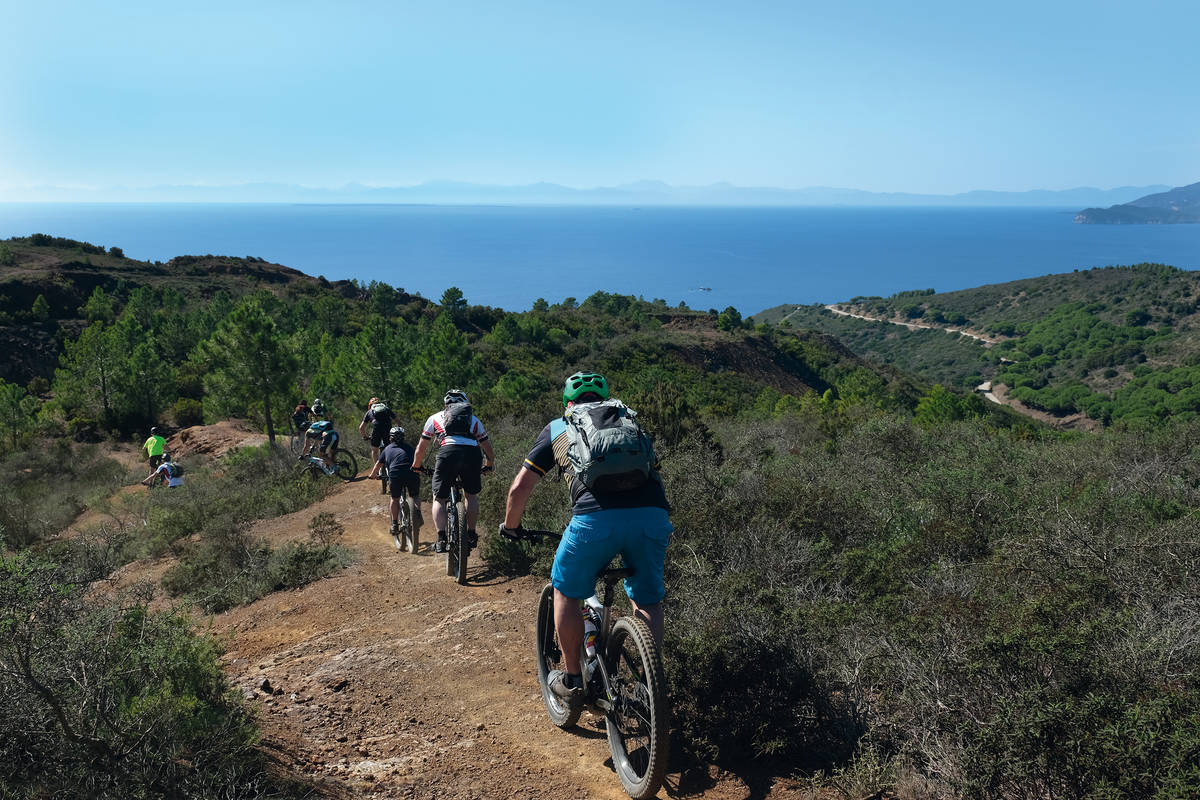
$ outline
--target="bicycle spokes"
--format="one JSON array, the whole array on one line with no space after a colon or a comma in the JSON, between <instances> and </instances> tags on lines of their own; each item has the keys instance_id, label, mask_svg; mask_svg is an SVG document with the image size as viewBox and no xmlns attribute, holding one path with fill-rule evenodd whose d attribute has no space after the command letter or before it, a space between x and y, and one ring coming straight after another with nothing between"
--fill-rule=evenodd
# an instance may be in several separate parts
<instances>
[{"instance_id":1,"label":"bicycle spokes","mask_svg":"<svg viewBox=\"0 0 1200 800\"><path fill-rule=\"evenodd\" d=\"M625 743L631 766L639 774L643 772L648 761L652 719L645 667L635 653L622 648L613 680L613 718Z\"/></svg>"}]
</instances>

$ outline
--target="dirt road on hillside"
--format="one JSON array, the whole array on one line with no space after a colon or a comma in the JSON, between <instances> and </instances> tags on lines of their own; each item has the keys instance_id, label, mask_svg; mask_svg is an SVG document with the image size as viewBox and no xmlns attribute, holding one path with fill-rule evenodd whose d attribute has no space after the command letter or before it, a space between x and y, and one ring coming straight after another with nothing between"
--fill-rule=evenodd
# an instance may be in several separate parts
<instances>
[{"instance_id":1,"label":"dirt road on hillside","mask_svg":"<svg viewBox=\"0 0 1200 800\"><path fill-rule=\"evenodd\" d=\"M396 551L388 532L387 498L379 494L379 483L359 479L303 512L258 523L253 532L276 543L305 537L309 520L318 512L331 512L346 527L343 542L358 553L358 562L341 572L296 591L275 593L254 604L212 618L213 632L227 637L226 671L259 710L265 745L286 766L314 781L325 798L626 798L612 769L602 721L585 715L577 732L561 732L550 724L543 709L532 660L533 606L542 581L534 578L511 580L490 575L480 561L471 565L469 586L459 586L445 575L444 556L435 556L424 542L417 556ZM659 796L731 800L751 797L800 798L808 793L785 780L753 793L737 777L697 768L682 775L675 764ZM431 525L425 525L421 538L432 539Z\"/></svg>"}]
</instances>

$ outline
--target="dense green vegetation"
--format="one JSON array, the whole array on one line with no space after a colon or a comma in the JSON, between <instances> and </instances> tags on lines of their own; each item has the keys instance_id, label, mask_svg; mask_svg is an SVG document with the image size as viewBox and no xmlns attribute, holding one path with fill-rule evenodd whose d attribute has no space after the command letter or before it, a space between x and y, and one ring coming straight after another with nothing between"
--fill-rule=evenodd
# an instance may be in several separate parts
<instances>
[{"instance_id":1,"label":"dense green vegetation","mask_svg":"<svg viewBox=\"0 0 1200 800\"><path fill-rule=\"evenodd\" d=\"M260 422L268 433L276 432L299 400L320 397L340 412L336 419L343 427L356 426L366 397L381 395L411 424L420 423L450 385L464 386L478 405L499 413L526 411L532 403L553 412L553 387L580 362L612 375L631 400L657 410L669 396L670 411L723 415L748 411L743 398L783 409L814 392L847 401L870 396L885 406L914 407L921 389L896 372L872 369L828 338L805 332L748 329L735 310L700 312L599 292L583 300L539 301L534 310L520 314L470 304L453 286L437 305L383 283L330 285L276 268L277 281L264 289L259 261L183 257L160 267L121 260L122 278L111 280L112 268L82 270L96 286L84 296L78 282L59 288L45 324L64 345L48 384L50 399L34 417L36 381L0 392L0 412L13 419L8 430L30 436L38 425L63 428L76 439L141 432L158 421L182 423L239 416ZM8 240L18 257L18 274L46 257L50 245ZM198 263L224 277L220 290L193 286L191 270ZM76 258L78 250L58 251L61 259ZM137 272L138 267L153 271L153 279Z\"/></svg>"},{"instance_id":2,"label":"dense green vegetation","mask_svg":"<svg viewBox=\"0 0 1200 800\"><path fill-rule=\"evenodd\" d=\"M88 591L88 582L104 574L71 561L53 561L26 551L14 555L0 554L0 689L6 701L0 724L0 796L8 798L84 797L93 798L255 798L303 796L269 775L265 756L257 750L254 723L221 672L217 642L195 635L186 615L147 613L144 597L130 596L98 598Z\"/></svg>"},{"instance_id":3,"label":"dense green vegetation","mask_svg":"<svg viewBox=\"0 0 1200 800\"><path fill-rule=\"evenodd\" d=\"M1112 426L1100 435L1056 435L965 394L865 363L830 336L806 331L802 319L852 326L821 311L752 327L733 312L699 312L607 293L537 303L523 314L472 305L452 286L436 305L383 284L337 286L300 279L207 292L151 283L88 292L68 316L51 300L44 325L77 332L51 376L0 385L0 404L11 445L0 487L36 500L65 460L81 463L60 496L68 510L91 504L118 480L98 452L64 439L127 435L148 425L244 416L277 433L300 396L331 402L349 439L367 396L384 395L408 425L420 424L450 385L465 386L488 427L503 474L515 470L543 425L556 413L562 377L580 367L601 370L654 433L676 525L668 560L668 664L679 754L739 768L750 762L846 788L848 797L887 792L906 798L1169 798L1189 796L1200 781L1200 640L1195 636L1200 569L1200 423L1188 409L1195 364L1172 363L1192 324L1148 299L1183 287L1191 275L1158 268L1103 271L1070 282L1120 282L1128 299L1075 297L1048 282L1025 288L1005 344L987 350L937 331L912 334L949 343L941 367L968 376L1005 374L1033 402L1052 403L1051 393L1088 369L1078 403L1103 394ZM285 458L267 446L189 471L187 492L144 492L118 509L132 523L70 546L50 538L72 517L5 516L5 581L0 584L0 680L22 709L2 732L19 768L0 796L109 795L208 796L256 797L278 790L252 750L253 728L220 679L211 642L190 636L186 622L151 615L138 597L100 599L81 588L128 557L169 551L179 558L163 582L176 595L217 610L302 581L344 562L335 522L313 518L308 540L273 551L245 534L249 519L303 509L327 483L295 484ZM893 299L896 311L916 320L935 309L996 330L1008 322L981 299L954 305L926 289ZM105 629L114 678L93 684L99 699L82 698L72 665L59 660ZM483 552L493 570L514 574L548 569L550 549L486 537ZM560 527L569 514L563 488L547 480L532 496L525 520L530 527ZM486 480L481 505L485 528L501 518L507 480ZM905 333L865 324L901 361ZM61 764L61 783L28 783L36 764ZM150 783L142 767L168 751L170 766ZM1160 414L1127 413L1138 404L1155 409L1165 394L1180 400ZM262 264L226 262L226 278ZM19 265L34 245L9 241ZM155 732L131 743L131 729Z\"/></svg>"},{"instance_id":4,"label":"dense green vegetation","mask_svg":"<svg viewBox=\"0 0 1200 800\"><path fill-rule=\"evenodd\" d=\"M821 307L780 307L758 316L759 321L787 320L790 325L811 327L835 335L857 353L950 386L968 388L991 378L1014 388L1013 396L1029 405L1060 416L1080 412L1105 424L1124 419L1190 419L1200 412L1191 372L1200 349L1199 285L1196 274L1157 264L1140 264L1135 266L1089 270L941 294L929 290L901 293L889 298L856 297L842 307L883 320L915 321L936 327L932 330L908 330L887 322L873 322L837 316ZM1002 340L993 347L936 328L964 328Z\"/></svg>"},{"instance_id":5,"label":"dense green vegetation","mask_svg":"<svg viewBox=\"0 0 1200 800\"><path fill-rule=\"evenodd\" d=\"M1177 424L1165 430L1114 429L1098 436L1053 436L998 429L982 417L955 422L932 421L859 407L843 413L811 408L761 421L727 419L697 428L661 451L676 533L669 550L667 655L676 723L688 752L734 766L755 760L825 773L867 789L855 797L888 788L903 797L1038 798L1181 797L1200 782L1200 646L1193 635L1200 547L1194 533L1200 508L1200 423ZM484 550L493 568L547 569L550 550L491 540ZM564 488L545 481L530 501L528 525L555 527L566 522ZM496 441L502 462L520 458L536 427L521 432L505 425ZM502 514L505 486L488 485L483 499L485 517Z\"/></svg>"}]
</instances>

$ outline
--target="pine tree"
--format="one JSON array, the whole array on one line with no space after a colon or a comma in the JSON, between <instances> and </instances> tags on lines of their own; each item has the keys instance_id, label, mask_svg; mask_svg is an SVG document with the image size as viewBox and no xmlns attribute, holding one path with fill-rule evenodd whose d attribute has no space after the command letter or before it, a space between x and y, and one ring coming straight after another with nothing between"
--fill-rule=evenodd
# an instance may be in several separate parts
<instances>
[{"instance_id":1,"label":"pine tree","mask_svg":"<svg viewBox=\"0 0 1200 800\"><path fill-rule=\"evenodd\" d=\"M261 405L269 440L274 444L275 434L273 405L287 402L299 369L299 362L272 320L264 310L258 298L246 298L218 326L211 337L200 345L198 355L209 366L204 381L206 393L211 393L218 404L246 408Z\"/></svg>"}]
</instances>

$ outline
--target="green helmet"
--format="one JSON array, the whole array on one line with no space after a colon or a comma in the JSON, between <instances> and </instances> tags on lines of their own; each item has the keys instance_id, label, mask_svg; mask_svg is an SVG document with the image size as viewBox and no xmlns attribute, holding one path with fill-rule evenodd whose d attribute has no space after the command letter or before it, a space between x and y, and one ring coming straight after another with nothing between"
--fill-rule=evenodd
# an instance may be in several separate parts
<instances>
[{"instance_id":1,"label":"green helmet","mask_svg":"<svg viewBox=\"0 0 1200 800\"><path fill-rule=\"evenodd\" d=\"M609 399L609 389L606 379L598 373L590 372L576 372L566 379L563 391L563 407L576 400L582 395L590 392L598 395L603 399Z\"/></svg>"}]
</instances>

